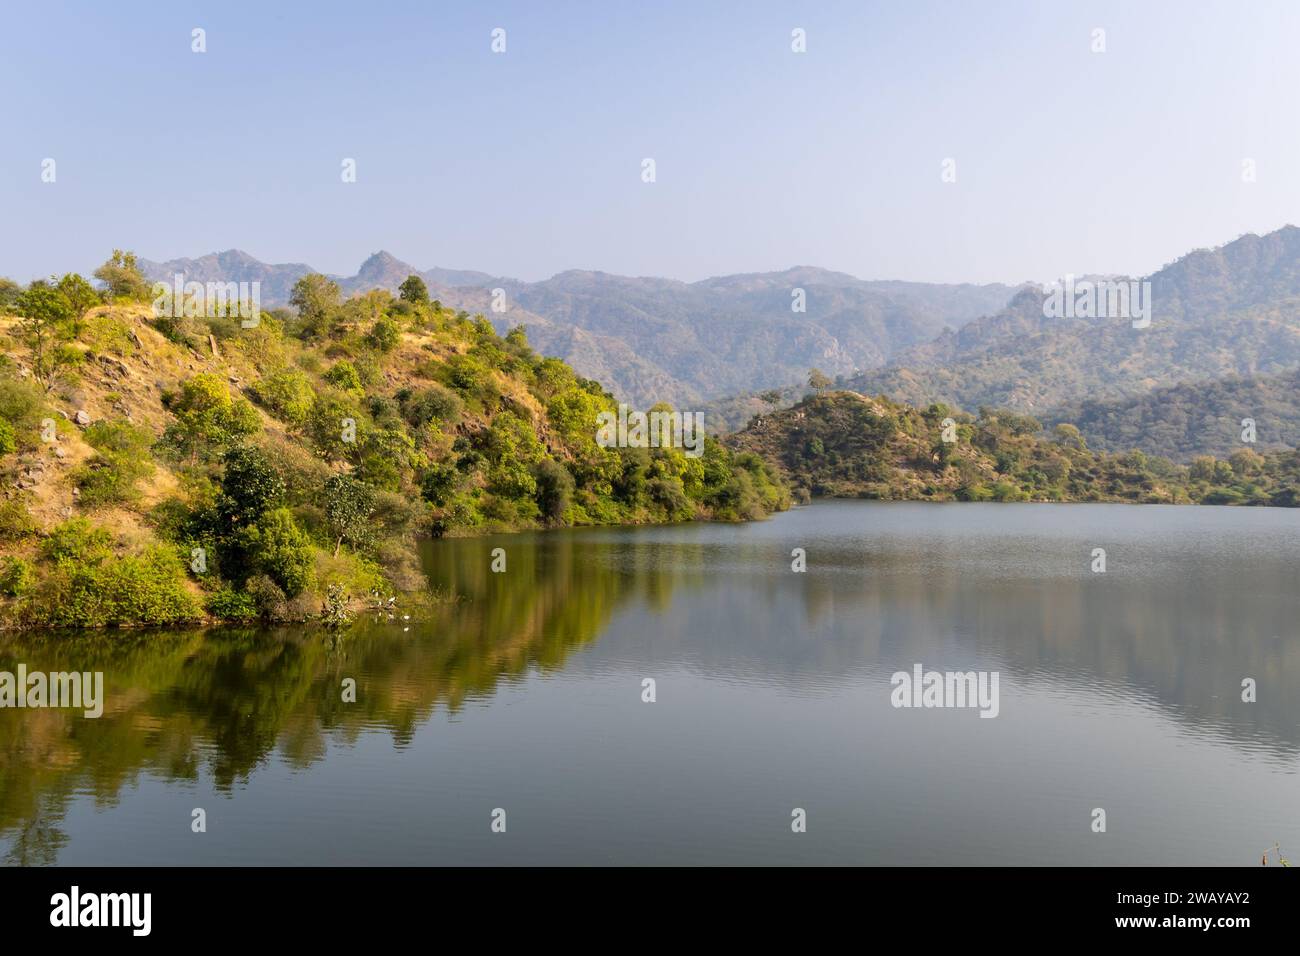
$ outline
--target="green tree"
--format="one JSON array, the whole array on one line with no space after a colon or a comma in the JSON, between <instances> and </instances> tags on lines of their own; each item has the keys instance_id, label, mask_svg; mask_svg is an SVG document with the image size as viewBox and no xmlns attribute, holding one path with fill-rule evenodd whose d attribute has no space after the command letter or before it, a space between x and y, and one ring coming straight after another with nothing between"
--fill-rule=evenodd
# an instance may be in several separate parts
<instances>
[{"instance_id":1,"label":"green tree","mask_svg":"<svg viewBox=\"0 0 1300 956\"><path fill-rule=\"evenodd\" d=\"M310 583L314 561L314 554L309 536L297 526L292 514L287 508L278 508L265 513L256 524L246 527L239 535L239 548L250 557L251 570L265 574L290 597L300 594Z\"/></svg>"},{"instance_id":2,"label":"green tree","mask_svg":"<svg viewBox=\"0 0 1300 956\"><path fill-rule=\"evenodd\" d=\"M1057 444L1083 452L1088 451L1086 441L1076 426L1067 423L1057 424L1053 432L1054 439Z\"/></svg>"},{"instance_id":3,"label":"green tree","mask_svg":"<svg viewBox=\"0 0 1300 956\"><path fill-rule=\"evenodd\" d=\"M819 393L823 393L827 389L833 384L832 380L818 368L814 368L810 370L808 378L808 385Z\"/></svg>"},{"instance_id":4,"label":"green tree","mask_svg":"<svg viewBox=\"0 0 1300 956\"><path fill-rule=\"evenodd\" d=\"M81 324L89 310L99 304L100 298L93 286L79 274L67 273L59 281L57 287L69 304L72 321L72 332L74 336L80 334Z\"/></svg>"},{"instance_id":5,"label":"green tree","mask_svg":"<svg viewBox=\"0 0 1300 956\"><path fill-rule=\"evenodd\" d=\"M297 310L302 331L308 337L321 337L329 332L331 321L340 304L340 290L337 284L322 274L311 273L302 277L294 284L289 301Z\"/></svg>"},{"instance_id":6,"label":"green tree","mask_svg":"<svg viewBox=\"0 0 1300 956\"><path fill-rule=\"evenodd\" d=\"M138 268L136 256L132 252L114 249L111 257L94 272L94 276L106 285L106 296L111 299L121 298L135 301L149 299L149 285Z\"/></svg>"},{"instance_id":7,"label":"green tree","mask_svg":"<svg viewBox=\"0 0 1300 956\"><path fill-rule=\"evenodd\" d=\"M373 538L371 519L376 507L375 492L370 486L346 473L339 473L332 476L326 481L324 491L324 504L326 519L336 540L334 551L336 557L345 540L353 549L366 547Z\"/></svg>"},{"instance_id":8,"label":"green tree","mask_svg":"<svg viewBox=\"0 0 1300 956\"><path fill-rule=\"evenodd\" d=\"M434 464L423 473L420 479L421 494L424 499L434 505L440 507L446 504L454 492L458 476L458 472L454 465L448 464Z\"/></svg>"},{"instance_id":9,"label":"green tree","mask_svg":"<svg viewBox=\"0 0 1300 956\"><path fill-rule=\"evenodd\" d=\"M526 351L531 351L527 336L526 328L524 324L518 324L509 329L504 340L507 344L519 350Z\"/></svg>"},{"instance_id":10,"label":"green tree","mask_svg":"<svg viewBox=\"0 0 1300 956\"><path fill-rule=\"evenodd\" d=\"M306 422L316 396L315 390L306 375L294 369L282 369L265 377L253 387L258 401L287 423L300 429Z\"/></svg>"},{"instance_id":11,"label":"green tree","mask_svg":"<svg viewBox=\"0 0 1300 956\"><path fill-rule=\"evenodd\" d=\"M544 519L552 523L561 523L571 505L575 484L573 476L564 465L549 458L544 458L536 464L534 474L536 485L535 499Z\"/></svg>"},{"instance_id":12,"label":"green tree","mask_svg":"<svg viewBox=\"0 0 1300 956\"><path fill-rule=\"evenodd\" d=\"M417 305L426 305L429 301L429 297L427 285L419 275L412 274L402 282L399 288L399 296L401 300Z\"/></svg>"},{"instance_id":13,"label":"green tree","mask_svg":"<svg viewBox=\"0 0 1300 956\"><path fill-rule=\"evenodd\" d=\"M0 314L4 314L8 312L13 308L18 296L22 292L22 287L17 283L10 279L4 277L0 277Z\"/></svg>"},{"instance_id":14,"label":"green tree","mask_svg":"<svg viewBox=\"0 0 1300 956\"><path fill-rule=\"evenodd\" d=\"M183 383L179 397L172 400L168 406L176 419L164 432L163 443L194 463L213 454L219 449L260 431L261 423L256 411L246 399L232 397L226 385L219 376L211 373L199 373Z\"/></svg>"},{"instance_id":15,"label":"green tree","mask_svg":"<svg viewBox=\"0 0 1300 956\"><path fill-rule=\"evenodd\" d=\"M217 513L223 531L255 523L265 513L280 503L285 493L285 482L263 451L255 446L238 445L227 450L223 458L222 490L217 502Z\"/></svg>"},{"instance_id":16,"label":"green tree","mask_svg":"<svg viewBox=\"0 0 1300 956\"><path fill-rule=\"evenodd\" d=\"M412 427L419 428L433 421L453 423L459 418L463 409L463 404L458 395L443 386L435 384L418 392L409 394L401 404L402 415Z\"/></svg>"},{"instance_id":17,"label":"green tree","mask_svg":"<svg viewBox=\"0 0 1300 956\"><path fill-rule=\"evenodd\" d=\"M385 353L391 352L400 342L401 334L397 324L384 315L375 321L368 336L368 341L377 351Z\"/></svg>"},{"instance_id":18,"label":"green tree","mask_svg":"<svg viewBox=\"0 0 1300 956\"><path fill-rule=\"evenodd\" d=\"M19 296L15 304L20 317L18 325L18 337L32 352L33 375L47 393L56 385L64 370L75 363L77 358L66 344L71 332L69 321L72 316L72 308L64 294L48 284L35 282Z\"/></svg>"}]
</instances>

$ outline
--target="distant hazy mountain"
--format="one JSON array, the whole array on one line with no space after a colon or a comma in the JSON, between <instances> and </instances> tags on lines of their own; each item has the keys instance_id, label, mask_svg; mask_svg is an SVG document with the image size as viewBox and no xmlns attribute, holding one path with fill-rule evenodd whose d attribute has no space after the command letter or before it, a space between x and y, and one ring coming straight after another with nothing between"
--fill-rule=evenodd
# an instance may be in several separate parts
<instances>
[{"instance_id":1,"label":"distant hazy mountain","mask_svg":"<svg viewBox=\"0 0 1300 956\"><path fill-rule=\"evenodd\" d=\"M143 259L137 260L141 270L148 280L171 282L176 274L184 274L187 281L260 281L262 304L268 307L287 303L293 286L298 279L314 270L309 266L301 263L281 264L266 264L239 250L233 250L211 254L194 259L180 258L158 263Z\"/></svg>"},{"instance_id":2,"label":"distant hazy mountain","mask_svg":"<svg viewBox=\"0 0 1300 956\"><path fill-rule=\"evenodd\" d=\"M1215 250L1196 250L1150 276L1152 312L1150 327L1136 330L1126 318L1045 318L1042 290L1024 289L1002 310L899 353L888 365L850 379L848 387L869 394L879 393L922 405L939 399L972 410L984 404L1040 413L1070 403L1123 400L1175 383L1280 373L1300 366L1300 229L1289 226L1264 236L1248 235Z\"/></svg>"},{"instance_id":3,"label":"distant hazy mountain","mask_svg":"<svg viewBox=\"0 0 1300 956\"><path fill-rule=\"evenodd\" d=\"M600 379L622 397L642 407L663 399L682 405L802 381L813 365L832 375L847 375L888 362L903 349L929 341L940 333L1002 308L1016 289L1006 285L945 285L891 281L867 281L814 267L801 267L780 272L717 277L693 283L572 270L534 284L466 270L419 269L383 251L370 256L353 277L332 276L347 295L381 287L394 292L407 275L420 274L443 304L489 315L499 326L527 323L530 339L540 351L567 359L583 374ZM261 280L264 306L286 304L294 281L312 269L304 264L269 265L233 250L200 258L140 263L150 280L168 279L179 271L195 281ZM507 312L492 312L491 289L504 289ZM803 311L795 311L796 290L801 290Z\"/></svg>"}]
</instances>

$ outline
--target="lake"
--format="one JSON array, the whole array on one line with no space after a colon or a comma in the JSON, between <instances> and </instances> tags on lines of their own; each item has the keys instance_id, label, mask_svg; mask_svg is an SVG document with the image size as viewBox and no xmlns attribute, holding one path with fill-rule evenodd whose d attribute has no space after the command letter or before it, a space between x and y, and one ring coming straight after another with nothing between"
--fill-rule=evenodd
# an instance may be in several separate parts
<instances>
[{"instance_id":1,"label":"lake","mask_svg":"<svg viewBox=\"0 0 1300 956\"><path fill-rule=\"evenodd\" d=\"M818 502L757 524L578 530L428 542L423 553L432 586L449 599L420 623L369 613L342 636L314 628L7 636L0 640L0 670L103 670L107 698L99 720L68 710L0 710L0 853L9 864L1255 864L1274 843L1300 857L1300 510L1055 504ZM975 707L894 707L892 674L923 670L998 673L998 715L986 720ZM505 549L505 572L491 572L494 548ZM792 571L793 549L804 549L807 571ZM194 809L205 811L206 832L191 831ZM807 832L793 832L794 810L803 811ZM355 680L356 702L343 701L346 680ZM1094 832L1095 809L1105 810L1105 832ZM495 810L504 810L505 832L493 832Z\"/></svg>"}]
</instances>

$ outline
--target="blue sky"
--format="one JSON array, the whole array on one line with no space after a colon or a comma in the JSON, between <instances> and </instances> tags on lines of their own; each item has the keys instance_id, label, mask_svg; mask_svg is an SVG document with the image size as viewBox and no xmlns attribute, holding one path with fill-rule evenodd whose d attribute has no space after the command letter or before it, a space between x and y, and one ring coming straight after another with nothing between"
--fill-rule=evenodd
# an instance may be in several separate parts
<instances>
[{"instance_id":1,"label":"blue sky","mask_svg":"<svg viewBox=\"0 0 1300 956\"><path fill-rule=\"evenodd\" d=\"M438 265L537 280L570 267L686 279L812 264L871 278L953 281L1045 280L1068 272L1148 273L1190 250L1300 221L1300 4L1292 2L990 3L399 3L41 3L10 6L0 40L5 135L0 138L0 274L23 280L58 270L90 270L118 245L155 260L238 247L266 261L297 261L348 275L381 247L422 268ZM194 27L206 29L207 53L190 52ZM807 30L807 53L789 49L794 27ZM357 161L357 183L340 182L344 157ZM492 54L490 32L506 29L507 52ZM41 162L56 159L56 183L41 183ZM656 160L657 182L640 181L644 157ZM941 161L955 159L957 182L941 182ZM1093 28L1106 30L1106 53L1091 52ZM1242 183L1242 160L1255 160L1257 181Z\"/></svg>"}]
</instances>

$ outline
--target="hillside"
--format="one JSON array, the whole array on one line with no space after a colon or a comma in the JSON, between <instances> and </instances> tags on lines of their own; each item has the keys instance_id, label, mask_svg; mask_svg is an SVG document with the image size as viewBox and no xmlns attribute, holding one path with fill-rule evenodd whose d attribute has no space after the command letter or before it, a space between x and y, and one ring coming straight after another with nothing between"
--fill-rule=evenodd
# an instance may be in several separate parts
<instances>
[{"instance_id":1,"label":"hillside","mask_svg":"<svg viewBox=\"0 0 1300 956\"><path fill-rule=\"evenodd\" d=\"M1121 401L1088 401L1050 411L1042 417L1049 426L1063 421L1076 424L1091 446L1099 450L1122 451L1134 448L1182 462L1204 454L1226 457L1246 446L1242 439L1242 420L1251 418L1255 424L1257 452L1300 447L1300 370L1272 376L1234 377L1157 388L1145 394Z\"/></svg>"},{"instance_id":2,"label":"hillside","mask_svg":"<svg viewBox=\"0 0 1300 956\"><path fill-rule=\"evenodd\" d=\"M565 358L582 375L603 381L616 395L644 408L663 399L680 406L801 381L809 367L817 366L836 376L875 367L893 359L899 352L1003 307L1016 289L1005 285L939 284L861 280L845 274L812 267L711 278L693 283L572 269L540 282L527 282L464 270L418 269L383 251L370 256L353 277L332 276L346 296L378 289L393 292L410 273L422 276L433 296L449 307L489 315L501 330L523 323L540 352ZM312 270L303 264L266 265L237 250L202 257L139 264L149 280L171 281L176 272L196 281L261 281L264 306L286 305L293 283ZM504 313L492 310L491 289L505 290ZM803 289L806 311L794 312L793 290Z\"/></svg>"},{"instance_id":3,"label":"hillside","mask_svg":"<svg viewBox=\"0 0 1300 956\"><path fill-rule=\"evenodd\" d=\"M207 618L296 620L320 615L345 616L370 598L413 600L425 587L413 553L417 538L548 526L757 518L789 503L764 462L706 439L695 457L684 448L605 448L597 443L597 414L616 408L612 395L559 360L537 356L520 328L502 338L487 320L438 306L419 283L405 284L400 299L379 290L345 299L322 275L302 276L300 313L264 313L252 328L233 315L154 316L146 287L129 256L117 255L96 274L109 284L99 293L77 275L6 292L0 306L0 507L0 625L59 626L179 622Z\"/></svg>"},{"instance_id":4,"label":"hillside","mask_svg":"<svg viewBox=\"0 0 1300 956\"><path fill-rule=\"evenodd\" d=\"M1091 451L1074 426L1060 423L1048 434L1034 418L1007 411L986 411L975 417L936 404L922 410L883 397L869 398L855 392L841 391L807 397L795 406L758 417L725 442L736 450L758 454L776 463L798 497L825 496L905 500L1098 501L1158 503L1261 504L1296 506L1300 501L1300 454L1291 450L1261 455L1252 450L1237 450L1228 461L1202 456L1186 467L1138 452L1115 455ZM943 441L945 420L950 421L951 442Z\"/></svg>"},{"instance_id":5,"label":"hillside","mask_svg":"<svg viewBox=\"0 0 1300 956\"><path fill-rule=\"evenodd\" d=\"M1046 318L1043 291L1024 289L1004 309L895 355L888 366L849 379L847 387L867 393L881 393L918 405L940 400L964 407L1006 407L1037 414L1082 401L1119 401L1182 382L1282 373L1300 367L1300 229L1289 225L1265 236L1246 235L1218 249L1194 251L1150 276L1151 326L1137 329L1125 318Z\"/></svg>"}]
</instances>

